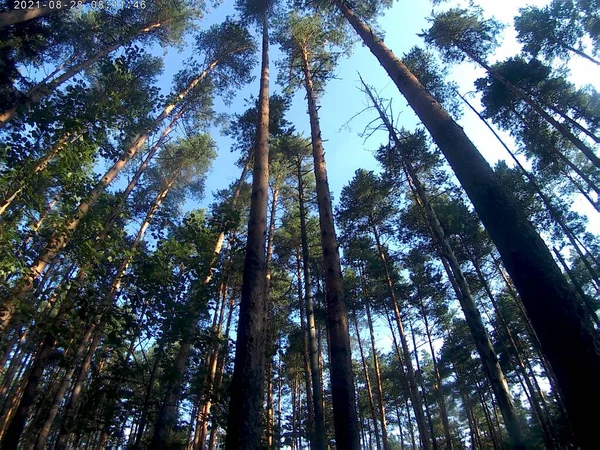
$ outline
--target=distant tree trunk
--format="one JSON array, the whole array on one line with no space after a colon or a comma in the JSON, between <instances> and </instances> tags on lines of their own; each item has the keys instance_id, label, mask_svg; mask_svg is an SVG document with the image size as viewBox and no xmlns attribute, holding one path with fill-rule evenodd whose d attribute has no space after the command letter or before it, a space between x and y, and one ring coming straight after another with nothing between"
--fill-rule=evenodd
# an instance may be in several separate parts
<instances>
[{"instance_id":1,"label":"distant tree trunk","mask_svg":"<svg viewBox=\"0 0 600 450\"><path fill-rule=\"evenodd\" d=\"M452 450L454 447L452 439L448 417L447 408L444 395L442 388L442 382L436 355L435 354L428 317L424 306L422 297L418 294L418 299L421 313L425 327L427 338L432 359L435 385L434 387L436 394L438 404L446 442L444 448Z\"/></svg>"},{"instance_id":2,"label":"distant tree trunk","mask_svg":"<svg viewBox=\"0 0 600 450\"><path fill-rule=\"evenodd\" d=\"M364 353L358 323L356 316L356 312L354 312L353 317L361 359L366 384L366 388L368 396L371 416L373 422L375 438L376 438L376 446L377 450L382 450L381 441L377 419L377 416L370 378L368 365Z\"/></svg>"},{"instance_id":3,"label":"distant tree trunk","mask_svg":"<svg viewBox=\"0 0 600 450\"><path fill-rule=\"evenodd\" d=\"M312 390L313 396L312 400L314 412L315 433L313 445L314 450L326 450L327 445L323 406L323 391L320 376L320 369L314 313L309 257L308 240L306 226L306 212L304 196L304 183L301 164L301 158L298 158L297 166L298 186L298 194L300 222L304 283L305 306L306 310L308 329L308 338L309 356L312 384Z\"/></svg>"},{"instance_id":4,"label":"distant tree trunk","mask_svg":"<svg viewBox=\"0 0 600 450\"><path fill-rule=\"evenodd\" d=\"M185 98L208 74L217 64L217 60L209 64L208 68L192 80L183 91L179 93L175 100L166 106L163 110L141 134L136 137L133 143L120 158L105 174L87 197L81 201L73 214L65 220L64 230L54 232L46 245L34 262L16 284L3 304L0 310L0 330L4 330L10 321L18 303L24 300L33 287L34 281L38 279L49 264L68 243L72 234L77 228L80 222L98 200L107 187L117 176L125 166L141 149L152 133L170 114L181 100Z\"/></svg>"},{"instance_id":5,"label":"distant tree trunk","mask_svg":"<svg viewBox=\"0 0 600 450\"><path fill-rule=\"evenodd\" d=\"M347 313L345 306L339 253L334 224L334 219L330 194L323 146L318 116L316 99L306 49L302 53L304 81L307 94L308 110L310 122L317 196L325 275L327 306L327 318L331 363L330 369L334 422L337 448L356 450L360 449L360 440L356 407Z\"/></svg>"},{"instance_id":6,"label":"distant tree trunk","mask_svg":"<svg viewBox=\"0 0 600 450\"><path fill-rule=\"evenodd\" d=\"M302 272L302 266L301 262L300 249L296 249L297 276L299 308L302 339L302 350L305 387L307 398L308 422L308 433L311 446L315 446L311 444L315 441L315 423L313 397L311 381L312 377L309 359L309 355L307 333L307 328L305 316L305 309L303 305Z\"/></svg>"},{"instance_id":7,"label":"distant tree trunk","mask_svg":"<svg viewBox=\"0 0 600 450\"><path fill-rule=\"evenodd\" d=\"M59 450L66 449L72 428L72 422L75 416L84 384L87 379L87 375L94 355L102 336L102 331L103 327L102 324L96 328L92 341L84 359L79 369L78 374L69 399L66 404L63 414L63 422L60 428L57 440L54 449Z\"/></svg>"},{"instance_id":8,"label":"distant tree trunk","mask_svg":"<svg viewBox=\"0 0 600 450\"><path fill-rule=\"evenodd\" d=\"M407 372L407 376L410 395L421 440L424 450L429 450L431 447L431 438L428 431L426 421L423 412L422 402L418 388L406 337L397 299L396 294L384 249L381 243L379 233L376 227L372 226L372 231L377 247L378 255L383 264L388 291L391 299L391 303L395 317L401 344L403 359Z\"/></svg>"},{"instance_id":9,"label":"distant tree trunk","mask_svg":"<svg viewBox=\"0 0 600 450\"><path fill-rule=\"evenodd\" d=\"M383 447L385 450L389 450L390 446L387 429L387 423L386 418L380 367L379 366L379 359L377 353L373 323L369 301L363 269L359 268L362 289L365 306L365 310L367 315L367 319L370 335L371 345L371 349L373 357L374 369L376 380L377 393L379 406L379 413L381 424L383 443Z\"/></svg>"},{"instance_id":10,"label":"distant tree trunk","mask_svg":"<svg viewBox=\"0 0 600 450\"><path fill-rule=\"evenodd\" d=\"M191 347L191 337L197 328L199 312L197 302L189 301L187 307L189 320L184 327L182 339L176 354L175 361L172 368L173 374L166 389L166 393L158 412L154 426L153 438L148 448L160 448L165 445L164 442L171 430L177 410L180 388ZM220 255L225 237L225 231L221 231L215 241L212 258L208 272L203 281L203 285L208 285L212 279L215 266ZM250 151L230 202L231 207L235 207L250 166L252 158L254 152Z\"/></svg>"},{"instance_id":11,"label":"distant tree trunk","mask_svg":"<svg viewBox=\"0 0 600 450\"><path fill-rule=\"evenodd\" d=\"M35 450L42 450L46 447L50 431L64 397L69 387L79 361L83 356L86 349L89 346L92 335L95 328L95 324L91 324L87 329L76 348L75 353L71 362L71 366L64 375L58 388L55 394L53 402L36 440L34 447Z\"/></svg>"},{"instance_id":12,"label":"distant tree trunk","mask_svg":"<svg viewBox=\"0 0 600 450\"><path fill-rule=\"evenodd\" d=\"M262 34L262 59L259 101L259 120L257 127L253 174L253 180L245 259L244 266L234 369L230 390L231 394L227 428L226 449L231 450L242 448L250 450L259 449L261 440L260 411L263 404L264 390L264 367L266 339L266 327L265 280L266 276L265 259L266 216L269 178L269 89L268 14L266 8L263 14Z\"/></svg>"},{"instance_id":13,"label":"distant tree trunk","mask_svg":"<svg viewBox=\"0 0 600 450\"><path fill-rule=\"evenodd\" d=\"M545 244L514 199L499 183L491 168L459 126L442 107L424 88L406 67L365 24L358 19L345 3L336 0L337 6L381 63L429 131L445 156L474 205L475 209L499 251L507 269L515 283L549 361L559 382L573 425L578 444L595 446L597 439L594 420L579 406L583 404L600 404L600 386L597 382L600 377L600 340L581 305L575 300L575 293L558 268Z\"/></svg>"},{"instance_id":14,"label":"distant tree trunk","mask_svg":"<svg viewBox=\"0 0 600 450\"><path fill-rule=\"evenodd\" d=\"M421 387L423 405L429 426L430 436L432 436L432 448L435 450L437 449L437 443L435 437L435 433L433 419L430 411L429 404L428 400L426 396L426 392L423 377L423 373L420 364L418 353L418 349L416 339L416 334L414 330L412 321L409 320L409 326L414 350L416 367L417 367L417 383L419 383Z\"/></svg>"}]
</instances>

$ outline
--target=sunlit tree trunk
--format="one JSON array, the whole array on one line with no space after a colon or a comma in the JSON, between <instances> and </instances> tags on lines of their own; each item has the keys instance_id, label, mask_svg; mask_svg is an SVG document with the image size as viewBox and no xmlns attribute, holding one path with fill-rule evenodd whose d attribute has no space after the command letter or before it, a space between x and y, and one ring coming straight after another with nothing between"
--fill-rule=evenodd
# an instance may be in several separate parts
<instances>
[{"instance_id":1,"label":"sunlit tree trunk","mask_svg":"<svg viewBox=\"0 0 600 450\"><path fill-rule=\"evenodd\" d=\"M600 376L600 339L582 307L575 299L575 293L560 271L547 247L516 202L497 180L491 168L460 127L443 108L424 88L409 70L365 24L356 17L346 4L336 0L336 5L380 62L431 134L473 203L475 209L499 251L506 267L516 285L532 323L560 385L573 425L578 444L594 446L597 440L594 421L579 405L600 402L600 385L596 381Z\"/></svg>"},{"instance_id":2,"label":"sunlit tree trunk","mask_svg":"<svg viewBox=\"0 0 600 450\"><path fill-rule=\"evenodd\" d=\"M359 450L360 440L356 407L347 313L345 307L341 273L340 259L336 235L323 146L318 116L316 99L306 51L302 52L305 89L306 87L310 123L317 197L321 235L321 243L323 250L327 305L327 318L331 363L330 369L334 422L337 447L349 450Z\"/></svg>"}]
</instances>

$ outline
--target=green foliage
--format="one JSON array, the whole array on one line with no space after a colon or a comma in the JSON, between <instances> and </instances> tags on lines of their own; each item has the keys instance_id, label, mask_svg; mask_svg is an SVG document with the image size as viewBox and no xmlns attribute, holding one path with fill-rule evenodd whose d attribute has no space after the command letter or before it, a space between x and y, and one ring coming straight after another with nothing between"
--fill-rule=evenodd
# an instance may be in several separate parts
<instances>
[{"instance_id":1,"label":"green foliage","mask_svg":"<svg viewBox=\"0 0 600 450\"><path fill-rule=\"evenodd\" d=\"M453 8L441 13L435 14L429 21L433 23L429 30L423 32L420 36L424 38L426 42L436 47L441 53L445 61L452 62L461 62L470 55L483 60L499 46L498 37L503 27L500 23L493 19L485 19L480 8L474 7L470 9Z\"/></svg>"}]
</instances>

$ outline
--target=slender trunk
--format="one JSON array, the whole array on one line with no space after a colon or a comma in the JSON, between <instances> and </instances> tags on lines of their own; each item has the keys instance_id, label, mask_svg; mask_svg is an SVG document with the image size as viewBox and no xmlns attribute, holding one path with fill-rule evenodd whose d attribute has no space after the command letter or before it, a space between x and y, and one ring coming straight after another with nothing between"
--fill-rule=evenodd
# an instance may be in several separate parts
<instances>
[{"instance_id":1,"label":"slender trunk","mask_svg":"<svg viewBox=\"0 0 600 450\"><path fill-rule=\"evenodd\" d=\"M481 59L468 50L458 47L468 56L504 85L511 93L525 102L537 113L550 124L564 137L568 140L586 156L596 167L600 169L600 160L591 149L568 129L549 114L536 102L529 96L519 88L508 81L500 74Z\"/></svg>"},{"instance_id":2,"label":"slender trunk","mask_svg":"<svg viewBox=\"0 0 600 450\"><path fill-rule=\"evenodd\" d=\"M303 305L302 272L300 250L296 249L297 274L298 288L298 295L302 341L302 350L305 387L307 400L308 418L307 430L311 444L311 447L314 447L315 435L315 423L313 397L311 381L312 377L309 359L309 355L307 335L307 328L305 316L305 309Z\"/></svg>"},{"instance_id":3,"label":"slender trunk","mask_svg":"<svg viewBox=\"0 0 600 450\"><path fill-rule=\"evenodd\" d=\"M25 164L19 171L21 176L16 181L7 194L3 195L0 201L0 217L4 214L8 208L23 190L28 182L45 170L48 165L61 150L67 145L72 134L68 132L63 135L52 147L45 156L34 162L32 162L32 167L27 167L31 164ZM71 140L70 144L81 136L77 133Z\"/></svg>"},{"instance_id":4,"label":"slender trunk","mask_svg":"<svg viewBox=\"0 0 600 450\"><path fill-rule=\"evenodd\" d=\"M0 129L6 126L7 123L17 115L18 109L28 104L34 104L38 103L46 96L52 93L62 84L76 75L87 69L100 60L112 52L132 41L139 36L143 34L148 33L155 29L163 26L164 22L155 22L144 27L135 33L121 41L115 43L101 49L96 54L82 62L72 67L51 82L37 85L30 89L25 95L25 101L20 104L12 106L7 109L0 112Z\"/></svg>"},{"instance_id":5,"label":"slender trunk","mask_svg":"<svg viewBox=\"0 0 600 450\"><path fill-rule=\"evenodd\" d=\"M422 296L418 294L418 299L427 337L429 347L432 359L435 384L434 389L435 390L438 404L446 442L444 448L452 450L454 447L452 439L448 417L447 408L444 395L442 389L442 382L436 355L434 349L429 322L423 302Z\"/></svg>"},{"instance_id":6,"label":"slender trunk","mask_svg":"<svg viewBox=\"0 0 600 450\"><path fill-rule=\"evenodd\" d=\"M388 435L382 384L380 367L379 366L379 359L377 353L375 337L371 312L364 274L362 268L360 268L360 275L364 301L370 335L371 347L373 358L378 400L379 413L381 424L383 443L383 447L385 450L389 450L390 446Z\"/></svg>"},{"instance_id":7,"label":"slender trunk","mask_svg":"<svg viewBox=\"0 0 600 450\"><path fill-rule=\"evenodd\" d=\"M74 213L65 220L64 230L55 232L37 258L17 283L2 306L0 322L0 330L5 328L11 319L18 302L24 300L33 287L34 281L38 279L46 267L69 242L70 237L77 228L81 220L86 216L90 209L98 200L107 187L117 176L125 166L141 149L151 134L169 115L175 108L207 75L217 65L217 61L213 61L202 73L192 80L184 90L180 92L174 101L166 106L158 117L139 135L135 138L133 143L121 157L105 174L87 197L78 206Z\"/></svg>"},{"instance_id":8,"label":"slender trunk","mask_svg":"<svg viewBox=\"0 0 600 450\"><path fill-rule=\"evenodd\" d=\"M67 448L68 441L72 431L72 423L79 405L79 400L83 390L83 385L87 379L88 373L92 360L101 338L104 326L101 324L96 327L92 341L84 359L79 369L78 374L69 399L65 407L63 414L63 422L60 428L55 446L55 450L62 450Z\"/></svg>"},{"instance_id":9,"label":"slender trunk","mask_svg":"<svg viewBox=\"0 0 600 450\"><path fill-rule=\"evenodd\" d=\"M395 290L392 280L385 253L380 238L378 231L375 227L371 227L375 240L379 256L383 264L388 291L390 296L393 309L399 334L404 362L406 368L410 395L421 440L424 450L429 450L431 447L431 441L423 411L422 401L419 393L414 370L402 321Z\"/></svg>"},{"instance_id":10,"label":"slender trunk","mask_svg":"<svg viewBox=\"0 0 600 450\"><path fill-rule=\"evenodd\" d=\"M323 407L323 391L320 376L320 370L315 321L309 258L308 240L306 226L306 212L304 196L304 183L301 166L301 159L299 156L297 165L298 185L298 194L300 222L304 283L305 304L308 328L308 338L309 356L313 396L312 400L314 412L315 431L313 446L313 450L325 450L327 446Z\"/></svg>"},{"instance_id":11,"label":"slender trunk","mask_svg":"<svg viewBox=\"0 0 600 450\"><path fill-rule=\"evenodd\" d=\"M151 374L144 398L144 402L141 411L141 415L137 430L136 429L135 442L132 448L137 449L141 448L141 441L142 441L146 425L148 421L148 410L150 406L150 400L152 392L158 372L160 361L162 357L164 344L163 340L161 339L157 347L158 347L155 355Z\"/></svg>"},{"instance_id":12,"label":"slender trunk","mask_svg":"<svg viewBox=\"0 0 600 450\"><path fill-rule=\"evenodd\" d=\"M489 165L477 150L461 128L426 90L406 67L369 28L362 23L346 5L337 0L336 4L386 70L430 132L440 149L444 154L474 205L475 209L497 247L508 270L518 289L529 316L561 387L567 408L573 422L578 444L594 446L597 441L594 431L596 422L579 405L600 402L600 385L596 382L600 377L600 340L581 305L574 300L574 292L560 271L547 247L512 196L508 194L498 181Z\"/></svg>"},{"instance_id":13,"label":"slender trunk","mask_svg":"<svg viewBox=\"0 0 600 450\"><path fill-rule=\"evenodd\" d=\"M262 59L259 100L259 121L257 126L253 180L245 259L244 266L234 369L230 390L231 394L227 428L226 448L230 450L241 448L252 450L260 448L261 440L260 411L263 405L266 338L266 316L265 282L266 276L265 255L266 215L268 195L269 167L269 69L268 14L266 8L263 14L262 33Z\"/></svg>"},{"instance_id":14,"label":"slender trunk","mask_svg":"<svg viewBox=\"0 0 600 450\"><path fill-rule=\"evenodd\" d=\"M559 262L567 274L579 296L583 305L586 309L591 319L596 325L598 327L600 327L600 320L597 315L595 302L587 296L578 280L572 271L569 267L558 249L554 248L554 252Z\"/></svg>"},{"instance_id":15,"label":"slender trunk","mask_svg":"<svg viewBox=\"0 0 600 450\"><path fill-rule=\"evenodd\" d=\"M148 448L163 448L165 440L173 427L177 410L180 388L191 347L191 338L198 326L199 304L193 300L188 302L187 307L189 320L184 326L182 339L176 354L175 361L172 368L173 374L166 389L166 393L159 409L154 426L153 438ZM221 230L215 242L208 272L203 281L205 286L211 282L216 264L219 258L225 237L225 232ZM237 184L230 203L232 208L236 206L243 184L248 172L254 152L250 151L249 155Z\"/></svg>"},{"instance_id":16,"label":"slender trunk","mask_svg":"<svg viewBox=\"0 0 600 450\"><path fill-rule=\"evenodd\" d=\"M379 450L382 448L381 443L378 424L377 420L377 416L370 378L368 365L364 353L358 323L356 316L356 312L354 312L353 317L361 359L366 384L366 388L368 396L371 415L373 421L375 438L376 438L376 448Z\"/></svg>"},{"instance_id":17,"label":"slender trunk","mask_svg":"<svg viewBox=\"0 0 600 450\"><path fill-rule=\"evenodd\" d=\"M76 368L86 349L90 343L91 336L95 328L95 323L92 323L87 329L80 341L71 362L71 366L62 378L61 383L56 391L54 399L46 418L37 438L34 448L36 450L42 450L46 447L50 431L64 397L69 387Z\"/></svg>"},{"instance_id":18,"label":"slender trunk","mask_svg":"<svg viewBox=\"0 0 600 450\"><path fill-rule=\"evenodd\" d=\"M331 363L330 369L334 422L337 447L349 450L359 450L360 440L357 417L347 313L345 306L339 253L334 224L334 220L319 120L316 98L306 50L302 52L304 79L307 95L313 153L317 197L325 276L327 305L327 318Z\"/></svg>"},{"instance_id":19,"label":"slender trunk","mask_svg":"<svg viewBox=\"0 0 600 450\"><path fill-rule=\"evenodd\" d=\"M69 9L78 4L65 2L63 7L54 8L54 7L37 4L39 6L23 9L14 9L2 12L0 12L0 28L1 28L35 19ZM88 3L92 0L82 0L82 4Z\"/></svg>"},{"instance_id":20,"label":"slender trunk","mask_svg":"<svg viewBox=\"0 0 600 450\"><path fill-rule=\"evenodd\" d=\"M437 443L435 437L434 426L429 406L429 403L426 397L426 393L423 378L423 373L420 364L418 353L418 349L416 339L416 335L413 326L412 321L409 320L409 324L410 332L412 339L415 357L415 362L417 370L418 375L417 380L421 387L423 405L424 407L426 416L429 426L430 435L432 436L432 448L435 450L437 449Z\"/></svg>"}]
</instances>

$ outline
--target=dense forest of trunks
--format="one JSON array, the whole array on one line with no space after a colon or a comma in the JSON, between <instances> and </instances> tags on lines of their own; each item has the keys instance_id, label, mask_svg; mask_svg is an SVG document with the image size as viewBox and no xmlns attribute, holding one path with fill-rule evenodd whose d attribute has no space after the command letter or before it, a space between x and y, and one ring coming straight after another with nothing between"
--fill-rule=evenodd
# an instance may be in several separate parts
<instances>
[{"instance_id":1,"label":"dense forest of trunks","mask_svg":"<svg viewBox=\"0 0 600 450\"><path fill-rule=\"evenodd\" d=\"M501 61L494 57L505 26L477 7L436 0L427 27L420 35L427 47L389 49L376 22L393 2L328 0L237 0L221 24L201 25L211 6L187 0L145 0L108 8L93 0L58 8L55 2L6 5L0 13L0 449L126 448L131 449L310 449L598 448L596 405L600 405L600 240L592 226L600 209L600 93L570 81L568 67L572 59L600 75L600 3L596 0L553 0L545 6L523 6L512 23L521 52ZM365 97L370 123L362 136L384 133L387 140L374 151L380 171L357 170L333 203L326 162L328 128L321 126L319 112L323 96L340 62L357 42L365 45L419 120L417 128L408 128L369 80L367 66L353 95ZM205 201L205 183L219 151L219 129L232 139L238 158L235 181L199 210L188 207ZM492 168L458 122L463 112L477 116L478 126L505 151ZM483 69L473 98L445 78L450 66L465 63ZM193 46L165 96L160 49ZM259 91L244 111L225 116L214 108L217 98L228 102L249 82ZM298 133L288 111L300 101L310 135Z\"/></svg>"}]
</instances>

